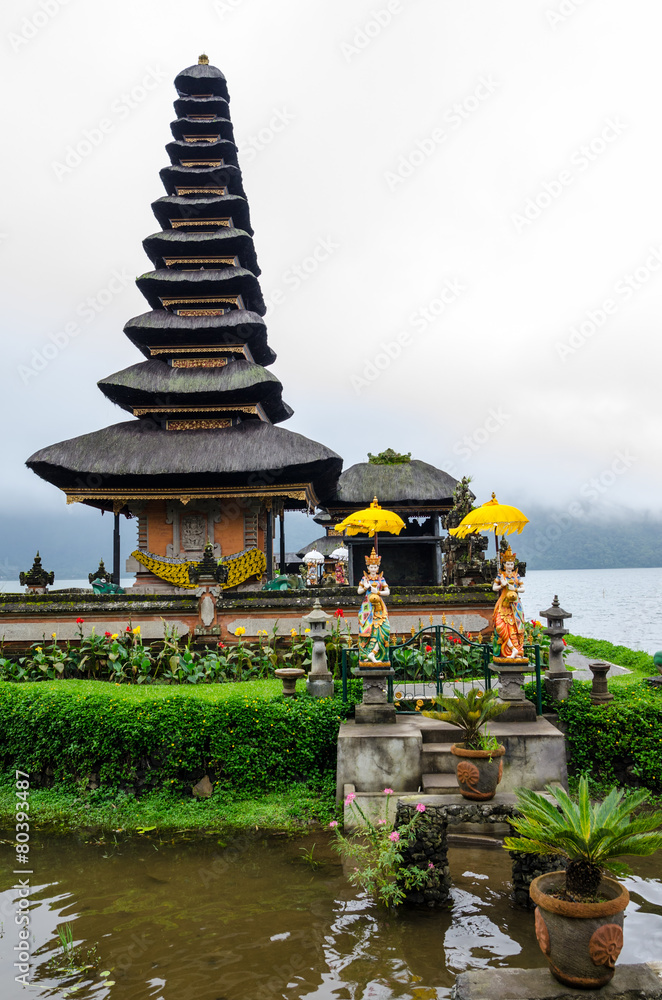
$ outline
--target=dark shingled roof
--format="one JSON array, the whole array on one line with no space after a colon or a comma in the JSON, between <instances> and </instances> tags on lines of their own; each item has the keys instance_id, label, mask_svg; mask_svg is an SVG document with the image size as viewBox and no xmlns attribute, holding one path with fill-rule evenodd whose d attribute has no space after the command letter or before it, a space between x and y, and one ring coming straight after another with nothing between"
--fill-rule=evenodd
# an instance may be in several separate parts
<instances>
[{"instance_id":1,"label":"dark shingled roof","mask_svg":"<svg viewBox=\"0 0 662 1000\"><path fill-rule=\"evenodd\" d=\"M58 487L74 489L89 482L102 488L153 489L190 486L209 487L246 486L247 480L255 486L311 482L321 502L333 491L343 460L330 449L297 433L264 422L251 420L233 427L217 430L165 431L143 420L131 420L49 446L33 454L26 463L35 473Z\"/></svg>"},{"instance_id":2,"label":"dark shingled roof","mask_svg":"<svg viewBox=\"0 0 662 1000\"><path fill-rule=\"evenodd\" d=\"M193 96L197 94L209 94L220 97L227 101L230 100L225 76L218 68L207 63L191 65L179 73L175 79L174 84L180 97Z\"/></svg>"},{"instance_id":3,"label":"dark shingled roof","mask_svg":"<svg viewBox=\"0 0 662 1000\"><path fill-rule=\"evenodd\" d=\"M212 119L200 120L193 118L179 117L169 125L174 139L186 141L185 136L198 136L219 135L223 138L234 141L232 122L229 118L221 117L216 117Z\"/></svg>"},{"instance_id":4,"label":"dark shingled roof","mask_svg":"<svg viewBox=\"0 0 662 1000\"><path fill-rule=\"evenodd\" d=\"M227 101L219 97L213 97L205 98L179 98L174 103L174 108L175 112L178 117L185 117L190 114L210 114L221 115L222 117L229 118L229 106Z\"/></svg>"},{"instance_id":5,"label":"dark shingled roof","mask_svg":"<svg viewBox=\"0 0 662 1000\"><path fill-rule=\"evenodd\" d=\"M169 230L150 235L143 242L143 248L155 265L160 266L164 256L214 256L233 255L239 257L240 263L256 276L260 273L252 239L245 231L236 228L222 227L211 233L185 232L181 230Z\"/></svg>"},{"instance_id":6,"label":"dark shingled roof","mask_svg":"<svg viewBox=\"0 0 662 1000\"><path fill-rule=\"evenodd\" d=\"M447 473L425 462L414 460L406 463L391 465L382 465L367 463L358 463L345 470L339 479L337 496L327 505L333 509L340 507L361 507L369 505L376 494L382 507L397 504L414 506L418 503L430 504L437 502L450 503L457 480Z\"/></svg>"},{"instance_id":7,"label":"dark shingled roof","mask_svg":"<svg viewBox=\"0 0 662 1000\"><path fill-rule=\"evenodd\" d=\"M147 357L151 357L148 347L165 345L185 347L191 344L208 346L246 344L256 363L263 365L272 364L277 355L267 344L265 322L258 314L237 309L218 317L211 316L195 317L178 316L165 310L155 310L130 319L124 327L125 334Z\"/></svg>"},{"instance_id":8,"label":"dark shingled roof","mask_svg":"<svg viewBox=\"0 0 662 1000\"><path fill-rule=\"evenodd\" d=\"M187 271L165 268L143 274L136 279L136 284L153 309L162 309L161 298L180 297L204 297L241 295L246 310L262 315L266 314L266 308L258 280L251 271L240 267L219 267L218 269L208 268Z\"/></svg>"},{"instance_id":9,"label":"dark shingled roof","mask_svg":"<svg viewBox=\"0 0 662 1000\"><path fill-rule=\"evenodd\" d=\"M237 148L234 142L227 140L220 140L213 143L207 142L196 144L174 140L164 147L173 164L179 164L181 160L214 160L223 159L238 166Z\"/></svg>"},{"instance_id":10,"label":"dark shingled roof","mask_svg":"<svg viewBox=\"0 0 662 1000\"><path fill-rule=\"evenodd\" d=\"M244 359L231 362L224 367L206 368L186 368L172 367L157 358L137 364L104 378L97 383L102 392L115 403L130 411L133 407L162 405L221 405L262 403L269 419L275 424L292 415L292 411L281 399L282 385L275 375L262 367Z\"/></svg>"},{"instance_id":11,"label":"dark shingled roof","mask_svg":"<svg viewBox=\"0 0 662 1000\"><path fill-rule=\"evenodd\" d=\"M235 227L253 235L247 199L239 195L228 194L226 195L213 195L209 197L165 196L154 201L151 207L158 222L164 230L171 229L171 220L179 220L200 221L210 219L231 217Z\"/></svg>"}]
</instances>

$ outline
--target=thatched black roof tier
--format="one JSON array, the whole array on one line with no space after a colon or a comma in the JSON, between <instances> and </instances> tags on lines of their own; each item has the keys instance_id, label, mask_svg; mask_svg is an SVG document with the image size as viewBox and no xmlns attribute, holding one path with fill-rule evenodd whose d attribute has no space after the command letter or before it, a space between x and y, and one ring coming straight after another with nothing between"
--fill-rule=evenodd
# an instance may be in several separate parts
<instances>
[{"instance_id":1,"label":"thatched black roof tier","mask_svg":"<svg viewBox=\"0 0 662 1000\"><path fill-rule=\"evenodd\" d=\"M262 315L267 311L258 281L252 272L240 267L229 267L216 269L209 268L187 271L165 268L140 275L136 280L136 284L153 309L162 309L162 299L185 297L190 298L198 297L207 298L241 295L246 310Z\"/></svg>"},{"instance_id":2,"label":"thatched black roof tier","mask_svg":"<svg viewBox=\"0 0 662 1000\"><path fill-rule=\"evenodd\" d=\"M219 117L201 120L182 117L170 123L171 132L175 140L188 141L186 137L199 136L201 141L206 141L204 137L210 135L218 135L222 139L234 141L233 125L229 118Z\"/></svg>"},{"instance_id":3,"label":"thatched black roof tier","mask_svg":"<svg viewBox=\"0 0 662 1000\"><path fill-rule=\"evenodd\" d=\"M329 510L358 509L369 505L376 495L381 506L390 508L407 507L441 508L446 509L453 505L452 494L458 481L445 472L425 462L413 460L402 464L386 465L367 463L358 463L345 470L339 480L337 494L327 506Z\"/></svg>"},{"instance_id":4,"label":"thatched black roof tier","mask_svg":"<svg viewBox=\"0 0 662 1000\"><path fill-rule=\"evenodd\" d=\"M241 265L257 276L260 272L252 238L243 230L227 227L220 227L212 233L198 233L179 230L168 230L148 236L143 242L143 248L157 268L165 266L165 258L182 257L208 257L237 256Z\"/></svg>"},{"instance_id":5,"label":"thatched black roof tier","mask_svg":"<svg viewBox=\"0 0 662 1000\"><path fill-rule=\"evenodd\" d=\"M172 367L157 358L136 364L105 378L97 383L102 392L113 402L130 411L134 408L153 407L231 405L229 404L252 405L259 403L272 423L277 423L290 417L293 411L281 400L282 384L275 375L262 367L244 359L232 361L223 367L205 368L186 368Z\"/></svg>"},{"instance_id":6,"label":"thatched black roof tier","mask_svg":"<svg viewBox=\"0 0 662 1000\"><path fill-rule=\"evenodd\" d=\"M200 97L190 97L186 98L179 98L174 103L175 114L179 117L185 117L198 114L220 116L220 117L229 118L229 105L227 100L219 97L212 97L208 98Z\"/></svg>"},{"instance_id":7,"label":"thatched black roof tier","mask_svg":"<svg viewBox=\"0 0 662 1000\"><path fill-rule=\"evenodd\" d=\"M229 194L224 196L203 197L169 196L163 197L152 203L152 210L163 230L171 229L171 220L180 220L195 223L209 219L231 218L235 228L243 230L252 235L253 231L250 225L249 207L246 199L241 196Z\"/></svg>"},{"instance_id":8,"label":"thatched black roof tier","mask_svg":"<svg viewBox=\"0 0 662 1000\"><path fill-rule=\"evenodd\" d=\"M219 69L206 63L202 63L188 67L176 76L174 83L180 97L194 96L199 94L217 96L229 102L229 95L225 76Z\"/></svg>"},{"instance_id":9,"label":"thatched black roof tier","mask_svg":"<svg viewBox=\"0 0 662 1000\"><path fill-rule=\"evenodd\" d=\"M155 310L130 319L124 327L124 332L128 338L147 357L151 357L150 349L164 346L185 347L190 345L213 346L246 344L255 362L261 365L270 365L276 358L276 354L267 343L266 327L263 319L256 314L245 311L232 311L222 316L185 317L176 315L165 310Z\"/></svg>"},{"instance_id":10,"label":"thatched black roof tier","mask_svg":"<svg viewBox=\"0 0 662 1000\"><path fill-rule=\"evenodd\" d=\"M177 196L177 188L196 187L216 187L223 186L228 189L228 193L245 196L239 167L233 164L229 164L219 167L184 167L171 165L160 170L160 177L168 195Z\"/></svg>"},{"instance_id":11,"label":"thatched black roof tier","mask_svg":"<svg viewBox=\"0 0 662 1000\"><path fill-rule=\"evenodd\" d=\"M324 502L333 490L342 466L342 459L330 449L301 435L261 421L250 421L220 430L166 431L140 419L118 424L46 447L32 455L26 463L38 476L59 487L75 493L83 483L100 484L100 490L152 490L193 487L216 489L251 486L256 491L264 485L276 489L281 485L311 482L320 501Z\"/></svg>"},{"instance_id":12,"label":"thatched black roof tier","mask_svg":"<svg viewBox=\"0 0 662 1000\"><path fill-rule=\"evenodd\" d=\"M237 150L234 142L227 140L219 140L219 142L194 144L180 141L169 142L165 147L172 164L178 164L182 161L199 160L222 160L227 163L238 165Z\"/></svg>"}]
</instances>

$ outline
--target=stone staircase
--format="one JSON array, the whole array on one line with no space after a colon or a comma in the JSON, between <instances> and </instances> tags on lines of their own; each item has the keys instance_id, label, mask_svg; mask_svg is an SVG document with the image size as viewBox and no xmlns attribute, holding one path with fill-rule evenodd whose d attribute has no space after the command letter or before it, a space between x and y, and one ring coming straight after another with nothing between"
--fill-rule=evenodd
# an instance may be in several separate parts
<instances>
[{"instance_id":1,"label":"stone staircase","mask_svg":"<svg viewBox=\"0 0 662 1000\"><path fill-rule=\"evenodd\" d=\"M459 732L458 728L447 723L422 717L417 722L419 723L423 742L421 752L421 789L424 794L445 795L458 795L458 786L454 771L454 758L450 750L451 744L458 739Z\"/></svg>"}]
</instances>

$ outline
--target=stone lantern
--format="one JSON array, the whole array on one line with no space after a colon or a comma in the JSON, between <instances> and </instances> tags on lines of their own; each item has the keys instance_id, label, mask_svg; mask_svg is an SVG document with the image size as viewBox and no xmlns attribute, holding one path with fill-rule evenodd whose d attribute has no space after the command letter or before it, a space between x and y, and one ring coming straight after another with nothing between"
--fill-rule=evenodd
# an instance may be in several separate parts
<instances>
[{"instance_id":1,"label":"stone lantern","mask_svg":"<svg viewBox=\"0 0 662 1000\"><path fill-rule=\"evenodd\" d=\"M544 682L547 692L553 699L558 701L567 699L572 679L571 673L567 670L563 658L564 643L562 638L568 634L568 629L564 628L564 619L572 617L572 614L565 611L559 606L558 596L555 595L551 607L545 611L541 611L540 615L547 620L547 627L542 631L550 638L549 667L544 678Z\"/></svg>"},{"instance_id":2,"label":"stone lantern","mask_svg":"<svg viewBox=\"0 0 662 1000\"><path fill-rule=\"evenodd\" d=\"M334 686L333 677L328 669L325 642L326 626L331 617L323 611L318 598L316 598L312 611L301 619L310 630L310 636L312 640L312 658L310 672L306 683L307 693L316 698L334 697Z\"/></svg>"},{"instance_id":3,"label":"stone lantern","mask_svg":"<svg viewBox=\"0 0 662 1000\"><path fill-rule=\"evenodd\" d=\"M54 572L45 571L42 566L39 552L37 550L33 565L28 572L21 572L19 578L21 586L26 586L30 593L41 594L46 594L48 585L52 585L54 581Z\"/></svg>"}]
</instances>

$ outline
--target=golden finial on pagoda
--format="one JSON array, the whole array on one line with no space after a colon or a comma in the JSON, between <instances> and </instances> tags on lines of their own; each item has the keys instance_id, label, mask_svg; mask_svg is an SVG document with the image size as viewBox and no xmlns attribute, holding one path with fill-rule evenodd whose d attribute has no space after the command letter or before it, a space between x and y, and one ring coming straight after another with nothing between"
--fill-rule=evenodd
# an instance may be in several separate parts
<instances>
[{"instance_id":1,"label":"golden finial on pagoda","mask_svg":"<svg viewBox=\"0 0 662 1000\"><path fill-rule=\"evenodd\" d=\"M410 629L411 635L413 638L416 632L416 629L414 625L412 625Z\"/></svg>"},{"instance_id":2,"label":"golden finial on pagoda","mask_svg":"<svg viewBox=\"0 0 662 1000\"><path fill-rule=\"evenodd\" d=\"M198 56L198 64L209 64L209 57L205 54L204 53Z\"/></svg>"},{"instance_id":3,"label":"golden finial on pagoda","mask_svg":"<svg viewBox=\"0 0 662 1000\"><path fill-rule=\"evenodd\" d=\"M442 618L442 625L445 625L446 623L446 617L445 613L442 613L441 620Z\"/></svg>"},{"instance_id":4,"label":"golden finial on pagoda","mask_svg":"<svg viewBox=\"0 0 662 1000\"><path fill-rule=\"evenodd\" d=\"M429 616L429 622L431 626L435 623L434 622L433 616L431 613Z\"/></svg>"},{"instance_id":5,"label":"golden finial on pagoda","mask_svg":"<svg viewBox=\"0 0 662 1000\"><path fill-rule=\"evenodd\" d=\"M464 633L464 627L463 623L460 623L458 629L459 627L459 632L462 636Z\"/></svg>"}]
</instances>

